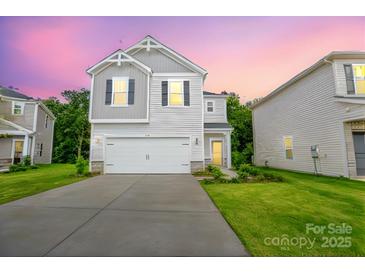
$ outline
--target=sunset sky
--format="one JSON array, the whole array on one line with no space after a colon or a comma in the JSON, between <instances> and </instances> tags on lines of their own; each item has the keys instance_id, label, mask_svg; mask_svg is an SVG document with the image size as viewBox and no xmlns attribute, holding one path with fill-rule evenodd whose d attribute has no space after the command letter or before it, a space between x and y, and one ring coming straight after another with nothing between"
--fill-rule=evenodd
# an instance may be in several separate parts
<instances>
[{"instance_id":1,"label":"sunset sky","mask_svg":"<svg viewBox=\"0 0 365 274\"><path fill-rule=\"evenodd\" d=\"M51 96L60 96L60 92L66 89L90 88L90 79L84 70L118 48L125 49L149 34L206 69L209 73L204 88L215 93L224 90L237 92L243 101L266 95L275 88L331 51L340 50L365 50L365 17L0 17L0 85L17 87L27 95L44 98Z\"/></svg>"}]
</instances>

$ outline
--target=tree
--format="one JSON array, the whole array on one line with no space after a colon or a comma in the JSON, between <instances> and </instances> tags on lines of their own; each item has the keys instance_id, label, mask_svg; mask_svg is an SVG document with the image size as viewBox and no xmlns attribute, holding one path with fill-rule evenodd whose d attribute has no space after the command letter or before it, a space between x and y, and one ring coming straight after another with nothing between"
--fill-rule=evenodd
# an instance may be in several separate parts
<instances>
[{"instance_id":1,"label":"tree","mask_svg":"<svg viewBox=\"0 0 365 274\"><path fill-rule=\"evenodd\" d=\"M81 156L85 158L89 158L90 123L88 122L89 100L89 91L85 89L81 89L80 91L74 90L67 90L60 93L66 102L64 103L55 97L51 97L43 102L54 114L56 117L54 132L54 137L53 162L74 163L76 159Z\"/></svg>"},{"instance_id":2,"label":"tree","mask_svg":"<svg viewBox=\"0 0 365 274\"><path fill-rule=\"evenodd\" d=\"M251 109L247 106L240 103L239 97L237 94L230 92L227 100L227 116L229 124L234 128L231 137L232 161L233 165L237 168L241 163L250 163L253 152L253 148L252 143L253 139L252 130L252 114Z\"/></svg>"}]
</instances>

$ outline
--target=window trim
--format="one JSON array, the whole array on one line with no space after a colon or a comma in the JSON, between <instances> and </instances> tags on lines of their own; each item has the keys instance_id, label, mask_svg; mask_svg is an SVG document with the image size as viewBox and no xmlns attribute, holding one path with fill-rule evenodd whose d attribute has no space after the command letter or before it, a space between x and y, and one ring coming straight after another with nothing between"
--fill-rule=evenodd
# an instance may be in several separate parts
<instances>
[{"instance_id":1,"label":"window trim","mask_svg":"<svg viewBox=\"0 0 365 274\"><path fill-rule=\"evenodd\" d=\"M23 116L24 114L24 112L25 102L13 101L12 102L12 115L19 116ZM19 114L15 114L14 112L16 103L18 105L20 105L21 113Z\"/></svg>"},{"instance_id":2,"label":"window trim","mask_svg":"<svg viewBox=\"0 0 365 274\"><path fill-rule=\"evenodd\" d=\"M129 106L128 102L129 98L129 77L112 77L112 98L110 106L113 107L127 107ZM115 94L114 87L114 81L117 80L125 80L126 82L126 104L120 105L115 105L114 102L114 92Z\"/></svg>"},{"instance_id":3,"label":"window trim","mask_svg":"<svg viewBox=\"0 0 365 274\"><path fill-rule=\"evenodd\" d=\"M44 127L47 128L48 128L49 117L48 113L45 117L45 122Z\"/></svg>"},{"instance_id":4,"label":"window trim","mask_svg":"<svg viewBox=\"0 0 365 274\"><path fill-rule=\"evenodd\" d=\"M365 96L365 93L360 93L360 95L357 91L357 86L355 73L354 66L365 66L365 63L357 63L355 64L356 63L352 64L351 63L353 76L353 80L355 91L355 95L360 96Z\"/></svg>"},{"instance_id":5,"label":"window trim","mask_svg":"<svg viewBox=\"0 0 365 274\"><path fill-rule=\"evenodd\" d=\"M213 100L207 100L206 102L206 106L205 111L208 113L214 113L215 111L215 101ZM213 111L208 111L208 103L212 103L212 106L211 106L213 109Z\"/></svg>"},{"instance_id":6,"label":"window trim","mask_svg":"<svg viewBox=\"0 0 365 274\"><path fill-rule=\"evenodd\" d=\"M163 107L176 108L183 108L190 107L184 105L185 100L184 85L184 81L188 81L189 80L179 79L169 79L167 80L168 84L168 89L167 96L168 94L167 101L167 105ZM172 82L180 82L182 87L182 105L170 105L170 83Z\"/></svg>"},{"instance_id":7,"label":"window trim","mask_svg":"<svg viewBox=\"0 0 365 274\"><path fill-rule=\"evenodd\" d=\"M294 148L293 150L294 145L293 136L291 135L285 135L287 136L283 136L284 153L285 157L286 160L294 160ZM285 140L286 138L290 138L291 140L292 145L291 148L286 148ZM292 151L292 158L287 158L287 156L286 151L288 150L291 149Z\"/></svg>"}]
</instances>

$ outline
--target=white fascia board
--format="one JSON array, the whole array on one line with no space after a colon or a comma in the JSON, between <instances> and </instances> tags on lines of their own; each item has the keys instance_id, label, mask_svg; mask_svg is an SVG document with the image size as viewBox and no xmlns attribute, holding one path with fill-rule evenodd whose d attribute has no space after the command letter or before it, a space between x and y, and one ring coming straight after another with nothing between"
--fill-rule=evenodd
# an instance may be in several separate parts
<instances>
[{"instance_id":1,"label":"white fascia board","mask_svg":"<svg viewBox=\"0 0 365 274\"><path fill-rule=\"evenodd\" d=\"M28 133L22 131L12 130L0 130L0 134L16 135L22 136L29 135Z\"/></svg>"},{"instance_id":2,"label":"white fascia board","mask_svg":"<svg viewBox=\"0 0 365 274\"><path fill-rule=\"evenodd\" d=\"M146 73L147 71L147 74L151 74L152 72L151 68L150 68L130 55L123 51L119 49L96 64L87 70L88 75L89 74L96 74L95 71L96 68L105 63L109 64L115 62L119 64L123 62L127 62L134 63L134 65L138 68L142 70ZM119 59L114 60L110 60L117 55ZM123 56L127 59L121 59L121 56ZM98 70L98 72L102 70L102 68Z\"/></svg>"},{"instance_id":3,"label":"white fascia board","mask_svg":"<svg viewBox=\"0 0 365 274\"><path fill-rule=\"evenodd\" d=\"M90 119L89 121L90 123L99 124L107 123L108 124L129 123L127 124L132 123L149 123L149 120L147 119Z\"/></svg>"},{"instance_id":4,"label":"white fascia board","mask_svg":"<svg viewBox=\"0 0 365 274\"><path fill-rule=\"evenodd\" d=\"M219 133L227 131L228 132L232 132L233 130L233 128L211 128L207 129L209 128L204 128L204 132L211 133L217 132Z\"/></svg>"},{"instance_id":5,"label":"white fascia board","mask_svg":"<svg viewBox=\"0 0 365 274\"><path fill-rule=\"evenodd\" d=\"M9 121L2 118L0 118L0 122L1 122L12 127L13 127L18 130L24 132L28 134L32 134L33 132L25 128L14 123Z\"/></svg>"},{"instance_id":6,"label":"white fascia board","mask_svg":"<svg viewBox=\"0 0 365 274\"><path fill-rule=\"evenodd\" d=\"M37 102L40 107L54 120L56 119L56 118L52 112L45 106L43 102L39 101Z\"/></svg>"},{"instance_id":7,"label":"white fascia board","mask_svg":"<svg viewBox=\"0 0 365 274\"><path fill-rule=\"evenodd\" d=\"M213 95L204 95L203 93L203 97L206 98L226 98L230 96L230 95L221 94Z\"/></svg>"},{"instance_id":8,"label":"white fascia board","mask_svg":"<svg viewBox=\"0 0 365 274\"><path fill-rule=\"evenodd\" d=\"M152 76L157 77L201 77L201 74L199 73L190 73L183 72L179 73L153 73Z\"/></svg>"}]
</instances>

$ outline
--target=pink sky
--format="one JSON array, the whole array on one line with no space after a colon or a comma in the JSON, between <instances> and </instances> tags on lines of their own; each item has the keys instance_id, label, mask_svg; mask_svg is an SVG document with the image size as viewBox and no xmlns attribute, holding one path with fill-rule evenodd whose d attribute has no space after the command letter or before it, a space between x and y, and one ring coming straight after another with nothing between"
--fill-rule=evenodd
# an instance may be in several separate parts
<instances>
[{"instance_id":1,"label":"pink sky","mask_svg":"<svg viewBox=\"0 0 365 274\"><path fill-rule=\"evenodd\" d=\"M224 90L236 92L245 101L265 95L331 51L344 50L365 50L365 17L0 17L0 84L4 86L15 86L30 96L45 98L52 96L60 96L60 92L66 89L90 88L90 79L84 70L118 48L126 48L149 34L206 69L209 73L205 85L205 90L216 92Z\"/></svg>"}]
</instances>

